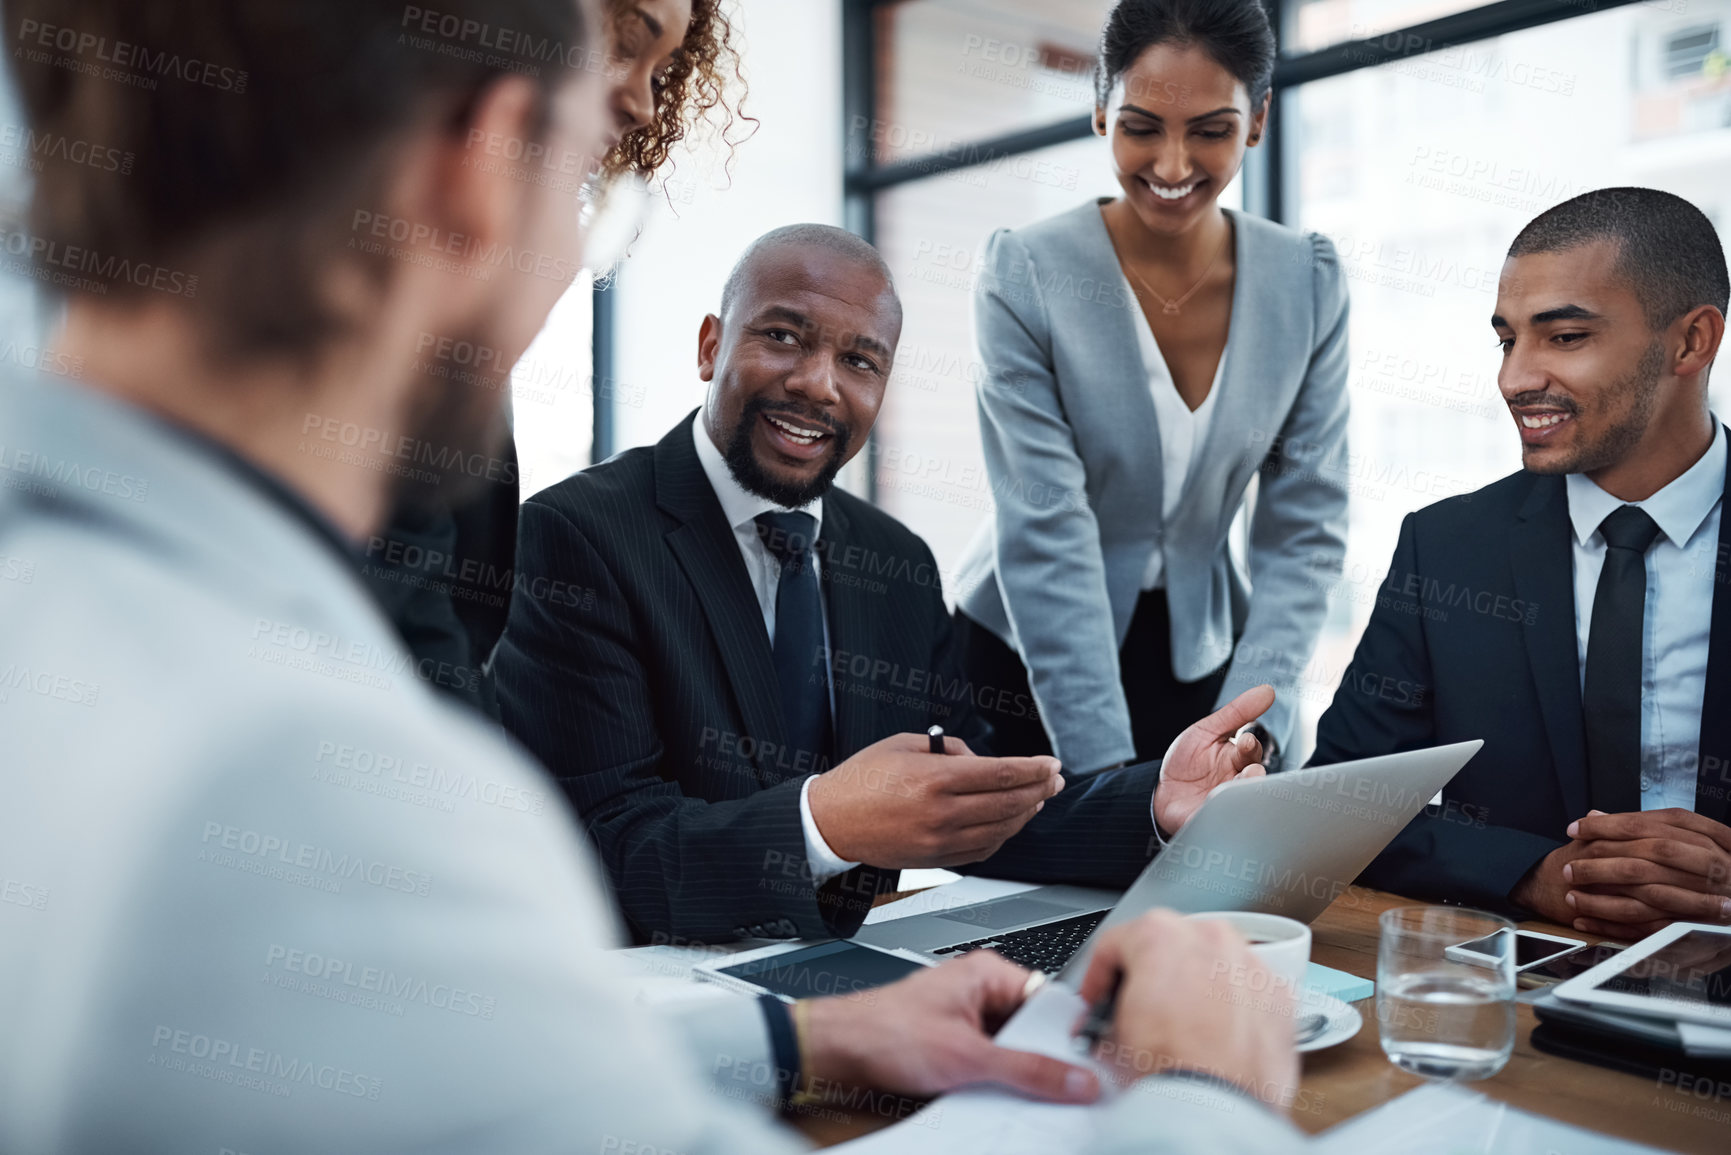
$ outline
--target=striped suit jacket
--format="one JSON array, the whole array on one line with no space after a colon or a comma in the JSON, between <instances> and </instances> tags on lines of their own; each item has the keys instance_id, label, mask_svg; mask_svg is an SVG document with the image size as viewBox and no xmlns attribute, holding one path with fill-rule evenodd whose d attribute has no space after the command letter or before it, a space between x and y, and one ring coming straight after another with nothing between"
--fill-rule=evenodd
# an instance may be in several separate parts
<instances>
[{"instance_id":1,"label":"striped suit jacket","mask_svg":"<svg viewBox=\"0 0 1731 1155\"><path fill-rule=\"evenodd\" d=\"M696 455L688 418L654 447L629 450L538 494L523 506L518 554L521 578L495 662L505 726L552 771L596 845L638 941L719 941L742 937L816 937L854 933L876 893L893 885L897 872L863 866L817 889L806 865L798 796L804 779L827 764L787 746L771 647L738 545ZM951 625L932 553L921 539L884 512L840 490L830 492L818 545L831 636L827 664L834 688L836 761L884 737L940 724L979 752L990 748L990 730L973 705L995 689L966 684L951 646ZM1156 850L1149 808L1158 765L1147 764L1071 783L1015 838L975 869L995 877L1125 887Z\"/></svg>"}]
</instances>

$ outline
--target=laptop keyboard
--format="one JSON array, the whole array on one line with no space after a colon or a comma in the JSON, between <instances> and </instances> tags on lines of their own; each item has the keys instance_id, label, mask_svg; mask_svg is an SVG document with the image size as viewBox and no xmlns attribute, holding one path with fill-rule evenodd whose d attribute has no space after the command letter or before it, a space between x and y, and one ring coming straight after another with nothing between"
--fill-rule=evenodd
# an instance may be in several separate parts
<instances>
[{"instance_id":1,"label":"laptop keyboard","mask_svg":"<svg viewBox=\"0 0 1731 1155\"><path fill-rule=\"evenodd\" d=\"M1055 974L1064 966L1110 912L1103 910L1081 916L940 948L929 952L937 956L957 955L981 949L990 949L1027 968Z\"/></svg>"}]
</instances>

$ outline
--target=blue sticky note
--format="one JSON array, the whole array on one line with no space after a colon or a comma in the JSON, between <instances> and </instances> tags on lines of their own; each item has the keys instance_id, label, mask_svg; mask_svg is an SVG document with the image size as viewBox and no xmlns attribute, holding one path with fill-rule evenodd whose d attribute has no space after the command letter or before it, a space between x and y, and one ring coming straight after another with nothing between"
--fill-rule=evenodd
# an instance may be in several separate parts
<instances>
[{"instance_id":1,"label":"blue sticky note","mask_svg":"<svg viewBox=\"0 0 1731 1155\"><path fill-rule=\"evenodd\" d=\"M1348 1003L1371 997L1375 990L1375 982L1312 962L1308 966L1305 982L1308 987Z\"/></svg>"}]
</instances>

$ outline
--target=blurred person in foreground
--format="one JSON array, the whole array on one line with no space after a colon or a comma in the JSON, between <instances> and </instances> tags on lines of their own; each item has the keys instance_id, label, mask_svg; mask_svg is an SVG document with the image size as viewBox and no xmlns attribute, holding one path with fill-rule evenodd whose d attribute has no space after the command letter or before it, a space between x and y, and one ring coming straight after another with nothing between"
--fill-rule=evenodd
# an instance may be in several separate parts
<instances>
[{"instance_id":1,"label":"blurred person in foreground","mask_svg":"<svg viewBox=\"0 0 1731 1155\"><path fill-rule=\"evenodd\" d=\"M191 0L143 5L60 0L10 5L8 32L33 130L74 139L100 134L139 159L125 176L60 162L44 167L34 208L37 268L69 296L59 346L86 358L88 386L16 381L0 387L0 553L31 559L33 578L0 600L8 804L0 813L0 1148L10 1153L227 1150L776 1152L797 1146L761 1112L721 1101L715 1090L871 1087L917 1097L987 1081L1074 1103L1095 1098L1097 1078L1049 1058L997 1049L985 1034L1023 998L1025 973L992 957L971 958L861 997L800 1002L724 1000L669 1022L635 1004L601 951L619 938L594 866L536 769L463 708L434 693L353 572L352 548L384 520L394 498L389 438L435 439L485 454L499 445L499 395L408 370L419 334L444 331L519 356L583 259L578 212L562 191L469 161L475 131L598 157L612 146L594 10L566 0L451 1L441 13L370 0ZM1217 985L1252 961L1241 941L1162 913L1106 941L1090 992L1125 974L1110 1066L1139 1087L1109 1108L1098 1150L1282 1149L1298 1136L1275 1112L1297 1079L1288 1021L1239 1007ZM325 457L305 432L325 420L358 434L350 461Z\"/></svg>"}]
</instances>

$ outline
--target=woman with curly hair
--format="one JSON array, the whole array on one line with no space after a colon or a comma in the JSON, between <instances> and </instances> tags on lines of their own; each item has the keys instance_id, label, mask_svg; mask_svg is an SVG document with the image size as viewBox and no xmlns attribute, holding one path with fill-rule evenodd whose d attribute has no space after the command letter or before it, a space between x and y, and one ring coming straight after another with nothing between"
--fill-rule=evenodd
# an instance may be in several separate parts
<instances>
[{"instance_id":1,"label":"woman with curly hair","mask_svg":"<svg viewBox=\"0 0 1731 1155\"><path fill-rule=\"evenodd\" d=\"M372 540L362 573L417 660L417 668L451 672L432 680L440 688L497 718L489 658L505 626L513 584L519 490L514 444L506 445L498 478L472 501L449 513L431 513L412 503L400 504L386 530ZM674 148L694 130L706 128L730 148L743 96L735 29L724 8L730 0L605 0L613 88L609 98L617 138L597 174L603 183L632 175L647 182L666 174ZM441 572L411 571L395 558L451 559Z\"/></svg>"},{"instance_id":2,"label":"woman with curly hair","mask_svg":"<svg viewBox=\"0 0 1731 1155\"><path fill-rule=\"evenodd\" d=\"M724 0L606 0L613 65L621 71L614 84L611 104L623 137L605 159L603 174L612 178L632 174L648 179L665 172L673 149L695 128L707 127L731 147L730 133L736 121L749 120L742 111L744 86L734 28L724 8ZM730 106L730 88L738 94Z\"/></svg>"}]
</instances>

